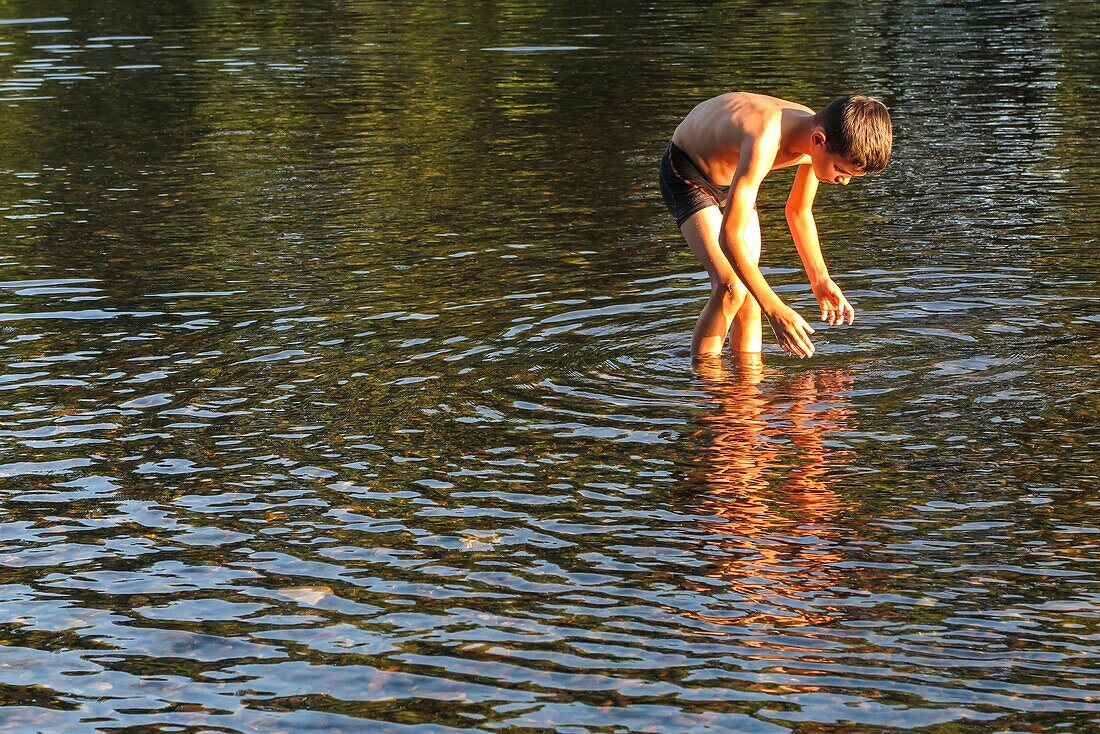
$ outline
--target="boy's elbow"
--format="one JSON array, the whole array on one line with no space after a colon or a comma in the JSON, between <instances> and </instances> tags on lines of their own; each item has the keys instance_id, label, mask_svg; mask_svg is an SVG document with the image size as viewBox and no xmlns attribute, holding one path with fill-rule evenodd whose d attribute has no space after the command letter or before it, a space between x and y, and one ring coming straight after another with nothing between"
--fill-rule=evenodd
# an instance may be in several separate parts
<instances>
[{"instance_id":1,"label":"boy's elbow","mask_svg":"<svg viewBox=\"0 0 1100 734\"><path fill-rule=\"evenodd\" d=\"M736 234L728 235L724 233L719 236L719 244L721 249L730 257L731 263L736 268L739 260L751 257L751 251L747 244L745 237Z\"/></svg>"},{"instance_id":2,"label":"boy's elbow","mask_svg":"<svg viewBox=\"0 0 1100 734\"><path fill-rule=\"evenodd\" d=\"M812 212L810 208L797 204L788 203L785 208L786 220L791 221L801 219L808 216L812 216Z\"/></svg>"}]
</instances>

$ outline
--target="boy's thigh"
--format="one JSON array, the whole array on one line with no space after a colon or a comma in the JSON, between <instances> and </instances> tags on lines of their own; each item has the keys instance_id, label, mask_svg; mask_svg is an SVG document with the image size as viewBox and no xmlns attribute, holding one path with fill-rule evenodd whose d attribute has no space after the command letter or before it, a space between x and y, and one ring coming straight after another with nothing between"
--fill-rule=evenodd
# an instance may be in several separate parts
<instances>
[{"instance_id":1,"label":"boy's thigh","mask_svg":"<svg viewBox=\"0 0 1100 734\"><path fill-rule=\"evenodd\" d=\"M761 237L758 211L754 208L751 213L750 218L749 225L746 231L746 240L755 265L759 263L761 248Z\"/></svg>"},{"instance_id":2,"label":"boy's thigh","mask_svg":"<svg viewBox=\"0 0 1100 734\"><path fill-rule=\"evenodd\" d=\"M716 206L710 206L693 213L681 226L681 231L691 250L707 271L713 285L731 284L739 291L744 288L738 279L732 264L719 243L722 220L722 211ZM747 242L755 264L759 264L760 248L760 233L757 213L754 208L746 234Z\"/></svg>"},{"instance_id":3,"label":"boy's thigh","mask_svg":"<svg viewBox=\"0 0 1100 734\"><path fill-rule=\"evenodd\" d=\"M731 277L736 283L736 277L732 265L719 245L719 235L721 230L722 214L718 206L708 206L694 213L682 223L680 229L692 252L705 268L713 285L728 281Z\"/></svg>"}]
</instances>

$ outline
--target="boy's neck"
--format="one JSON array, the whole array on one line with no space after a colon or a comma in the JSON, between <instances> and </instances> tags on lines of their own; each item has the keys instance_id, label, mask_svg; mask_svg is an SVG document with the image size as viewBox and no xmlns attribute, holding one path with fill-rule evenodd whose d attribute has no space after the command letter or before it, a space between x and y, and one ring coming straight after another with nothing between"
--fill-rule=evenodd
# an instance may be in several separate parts
<instances>
[{"instance_id":1,"label":"boy's neck","mask_svg":"<svg viewBox=\"0 0 1100 734\"><path fill-rule=\"evenodd\" d=\"M810 155L812 147L811 135L817 126L815 114L795 110L789 121L789 126L786 131L786 136L789 141L786 147L792 152L804 155Z\"/></svg>"}]
</instances>

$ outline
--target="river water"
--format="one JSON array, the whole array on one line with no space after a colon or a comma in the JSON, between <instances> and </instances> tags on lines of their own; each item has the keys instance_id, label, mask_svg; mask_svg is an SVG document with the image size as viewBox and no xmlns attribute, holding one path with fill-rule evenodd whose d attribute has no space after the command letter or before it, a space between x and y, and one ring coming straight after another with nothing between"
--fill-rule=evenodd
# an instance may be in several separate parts
<instances>
[{"instance_id":1,"label":"river water","mask_svg":"<svg viewBox=\"0 0 1100 734\"><path fill-rule=\"evenodd\" d=\"M654 3L509 0L483 3L0 0L0 729L12 732L537 732L956 732L1088 731L1100 728L1097 487L1100 327L1097 118L1099 16L1091 2L932 2ZM735 88L762 91L817 107L846 90L881 95L895 117L895 159L884 173L823 190L815 207L827 262L859 313L854 326L818 328L813 360L784 356L768 333L762 363L690 364L690 333L709 286L660 201L656 166L675 124L701 99ZM765 276L808 319L815 306L782 218L790 170L770 176L761 190Z\"/></svg>"}]
</instances>

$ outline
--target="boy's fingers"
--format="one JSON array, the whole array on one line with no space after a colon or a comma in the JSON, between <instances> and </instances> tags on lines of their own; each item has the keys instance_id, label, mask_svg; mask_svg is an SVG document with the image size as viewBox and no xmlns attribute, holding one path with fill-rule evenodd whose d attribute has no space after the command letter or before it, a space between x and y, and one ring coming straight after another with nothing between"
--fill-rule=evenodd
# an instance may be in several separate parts
<instances>
[{"instance_id":1,"label":"boy's fingers","mask_svg":"<svg viewBox=\"0 0 1100 734\"><path fill-rule=\"evenodd\" d=\"M791 336L781 343L781 348L785 351L795 356L802 357L802 349L795 337Z\"/></svg>"},{"instance_id":2,"label":"boy's fingers","mask_svg":"<svg viewBox=\"0 0 1100 734\"><path fill-rule=\"evenodd\" d=\"M804 322L806 329L806 333L802 337L806 350L807 350L806 355L808 357L813 355L815 351L813 343L809 336L810 335L815 333L814 329Z\"/></svg>"},{"instance_id":3,"label":"boy's fingers","mask_svg":"<svg viewBox=\"0 0 1100 734\"><path fill-rule=\"evenodd\" d=\"M799 335L796 342L800 357L807 357L812 356L814 350L812 343L805 335Z\"/></svg>"},{"instance_id":4,"label":"boy's fingers","mask_svg":"<svg viewBox=\"0 0 1100 734\"><path fill-rule=\"evenodd\" d=\"M784 333L779 341L782 349L801 358L806 358L812 356L814 352L814 348L809 336L816 331L798 315L791 329L783 329Z\"/></svg>"}]
</instances>

